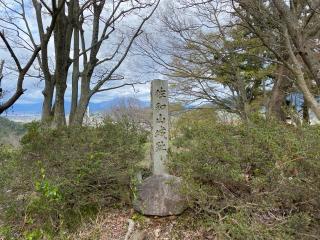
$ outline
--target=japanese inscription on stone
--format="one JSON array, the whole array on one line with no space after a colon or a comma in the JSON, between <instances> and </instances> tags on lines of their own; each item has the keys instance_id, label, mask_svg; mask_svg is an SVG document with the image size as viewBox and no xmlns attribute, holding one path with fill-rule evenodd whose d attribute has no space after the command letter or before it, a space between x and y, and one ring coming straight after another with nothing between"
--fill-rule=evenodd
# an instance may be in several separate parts
<instances>
[{"instance_id":1,"label":"japanese inscription on stone","mask_svg":"<svg viewBox=\"0 0 320 240\"><path fill-rule=\"evenodd\" d=\"M158 175L167 173L165 163L168 157L168 149L169 127L168 100L168 82L164 80L153 80L151 86L151 98L153 114L152 135L153 133L153 151L152 155L153 165L153 173Z\"/></svg>"}]
</instances>

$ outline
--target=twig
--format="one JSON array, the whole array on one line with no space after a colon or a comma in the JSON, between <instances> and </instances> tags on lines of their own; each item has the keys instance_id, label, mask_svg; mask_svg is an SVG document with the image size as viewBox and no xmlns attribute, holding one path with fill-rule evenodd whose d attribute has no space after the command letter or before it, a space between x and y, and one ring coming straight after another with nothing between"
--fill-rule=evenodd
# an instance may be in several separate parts
<instances>
[{"instance_id":1,"label":"twig","mask_svg":"<svg viewBox=\"0 0 320 240\"><path fill-rule=\"evenodd\" d=\"M129 224L127 233L126 234L124 240L129 240L129 238L131 235L133 233L135 224L133 220L132 219L128 219L128 224Z\"/></svg>"}]
</instances>

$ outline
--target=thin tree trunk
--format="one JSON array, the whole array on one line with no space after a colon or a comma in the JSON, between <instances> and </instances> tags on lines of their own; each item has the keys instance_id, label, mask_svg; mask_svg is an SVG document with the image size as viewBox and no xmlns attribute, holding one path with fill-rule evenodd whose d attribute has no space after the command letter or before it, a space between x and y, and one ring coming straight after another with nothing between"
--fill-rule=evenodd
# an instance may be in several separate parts
<instances>
[{"instance_id":1,"label":"thin tree trunk","mask_svg":"<svg viewBox=\"0 0 320 240\"><path fill-rule=\"evenodd\" d=\"M90 63L89 63L84 70L82 74L81 83L81 92L80 97L71 125L76 126L81 126L83 122L86 111L91 97L90 92L90 81L92 74L93 69L90 67Z\"/></svg>"},{"instance_id":2,"label":"thin tree trunk","mask_svg":"<svg viewBox=\"0 0 320 240\"><path fill-rule=\"evenodd\" d=\"M298 68L297 71L297 83L299 87L303 94L307 104L309 105L311 109L315 114L318 120L320 120L320 106L311 92L304 78L301 68Z\"/></svg>"},{"instance_id":3,"label":"thin tree trunk","mask_svg":"<svg viewBox=\"0 0 320 240\"><path fill-rule=\"evenodd\" d=\"M286 121L286 115L284 110L286 93L291 87L292 85L286 75L284 66L279 66L277 72L277 78L275 83L273 87L271 97L268 106L267 117L269 118L273 118L277 119L281 121Z\"/></svg>"},{"instance_id":4,"label":"thin tree trunk","mask_svg":"<svg viewBox=\"0 0 320 240\"><path fill-rule=\"evenodd\" d=\"M84 118L85 115L87 110L90 99L88 96L84 96L82 95L78 104L77 109L72 122L71 125L74 126L81 126L83 124Z\"/></svg>"},{"instance_id":5,"label":"thin tree trunk","mask_svg":"<svg viewBox=\"0 0 320 240\"><path fill-rule=\"evenodd\" d=\"M295 55L291 45L290 38L286 29L284 32L288 53L293 64L293 65L290 70L294 73L296 80L296 84L299 88L303 94L307 104L309 105L311 109L315 114L318 120L320 120L320 106L318 102L316 100L310 89L311 89L308 85L308 84L304 76L303 68L300 62Z\"/></svg>"},{"instance_id":6,"label":"thin tree trunk","mask_svg":"<svg viewBox=\"0 0 320 240\"><path fill-rule=\"evenodd\" d=\"M306 98L304 96L304 100L302 108L303 112L303 122L306 124L310 124L309 108L307 102Z\"/></svg>"},{"instance_id":7,"label":"thin tree trunk","mask_svg":"<svg viewBox=\"0 0 320 240\"><path fill-rule=\"evenodd\" d=\"M84 65L84 69L81 75L81 89L80 98L74 115L72 121L71 125L78 125L76 126L82 125L84 118L91 96L92 96L90 87L90 83L91 79L95 66L98 61L97 56L101 45L102 44L98 42L99 36L100 16L104 6L105 2L106 1L102 1L99 5L94 3L93 8L93 16L92 35L91 44L92 48L90 52L90 56L89 61L85 61Z\"/></svg>"},{"instance_id":8,"label":"thin tree trunk","mask_svg":"<svg viewBox=\"0 0 320 240\"><path fill-rule=\"evenodd\" d=\"M74 15L74 20L75 24L74 29L74 60L73 64L72 81L72 89L71 104L71 108L69 118L69 125L72 125L73 120L76 112L78 101L78 86L80 74L79 67L79 63L80 45L80 41L79 36L80 32L78 24L79 24L78 20L79 12L79 2L75 0Z\"/></svg>"},{"instance_id":9,"label":"thin tree trunk","mask_svg":"<svg viewBox=\"0 0 320 240\"><path fill-rule=\"evenodd\" d=\"M42 109L42 116L41 118L42 122L46 122L47 123L52 121L53 114L52 109L54 90L54 78L50 72L48 60L49 59L48 54L48 43L45 39L44 25L43 22L41 10L41 3L35 0L32 0L34 7L36 11L36 16L39 34L42 46L41 52L39 56L38 57L38 61L44 75L44 79L45 85L43 92L42 91L44 98ZM32 35L31 30L29 30L30 32L31 37ZM35 43L33 39L34 44L35 46Z\"/></svg>"}]
</instances>

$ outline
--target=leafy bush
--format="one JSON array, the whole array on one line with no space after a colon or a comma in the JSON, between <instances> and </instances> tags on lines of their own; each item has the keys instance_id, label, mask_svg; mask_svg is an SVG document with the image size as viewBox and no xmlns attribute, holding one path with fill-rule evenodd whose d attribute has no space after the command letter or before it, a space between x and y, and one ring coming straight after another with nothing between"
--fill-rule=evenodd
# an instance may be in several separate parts
<instances>
[{"instance_id":1,"label":"leafy bush","mask_svg":"<svg viewBox=\"0 0 320 240\"><path fill-rule=\"evenodd\" d=\"M6 185L13 194L7 197L6 206L5 226L11 226L11 232L19 233L23 239L37 239L50 238L55 235L59 239L65 232L74 230L86 218L95 215L100 208L121 205L130 203L131 181L136 167L136 163L143 158L143 145L147 138L146 134L128 122L122 121L116 123L106 120L103 125L95 128L90 127L53 129L42 128L38 123L30 124L27 134L23 137L21 152L12 160L10 172L18 176ZM5 165L9 164L1 161ZM1 188L2 192L6 190Z\"/></svg>"},{"instance_id":2,"label":"leafy bush","mask_svg":"<svg viewBox=\"0 0 320 240\"><path fill-rule=\"evenodd\" d=\"M313 239L320 234L320 201L319 197L320 191L320 126L312 126L296 127L274 122L270 122L259 119L254 120L249 124L228 125L219 123L213 118L197 118L198 112L192 112L187 114L178 121L174 133L174 151L170 165L172 173L181 176L184 181L184 191L188 198L191 207L204 219L205 215L210 227L220 238L241 239Z\"/></svg>"}]
</instances>

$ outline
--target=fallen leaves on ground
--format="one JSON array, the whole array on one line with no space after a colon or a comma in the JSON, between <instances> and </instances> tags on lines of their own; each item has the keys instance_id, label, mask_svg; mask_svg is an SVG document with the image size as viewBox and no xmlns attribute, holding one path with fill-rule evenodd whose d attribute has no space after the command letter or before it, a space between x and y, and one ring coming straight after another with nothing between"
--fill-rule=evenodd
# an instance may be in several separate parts
<instances>
[{"instance_id":1,"label":"fallen leaves on ground","mask_svg":"<svg viewBox=\"0 0 320 240\"><path fill-rule=\"evenodd\" d=\"M87 224L85 224L81 231L74 235L71 239L84 240L123 240L128 230L128 219L134 220L135 224L133 235L141 237L138 239L128 238L132 240L198 240L210 239L214 240L215 238L211 233L211 235L200 229L195 230L193 229L187 229L185 225L178 224L181 217L174 217L176 216L158 218L156 217L147 217L137 214L131 209L113 209L107 211L101 212L95 220Z\"/></svg>"}]
</instances>

